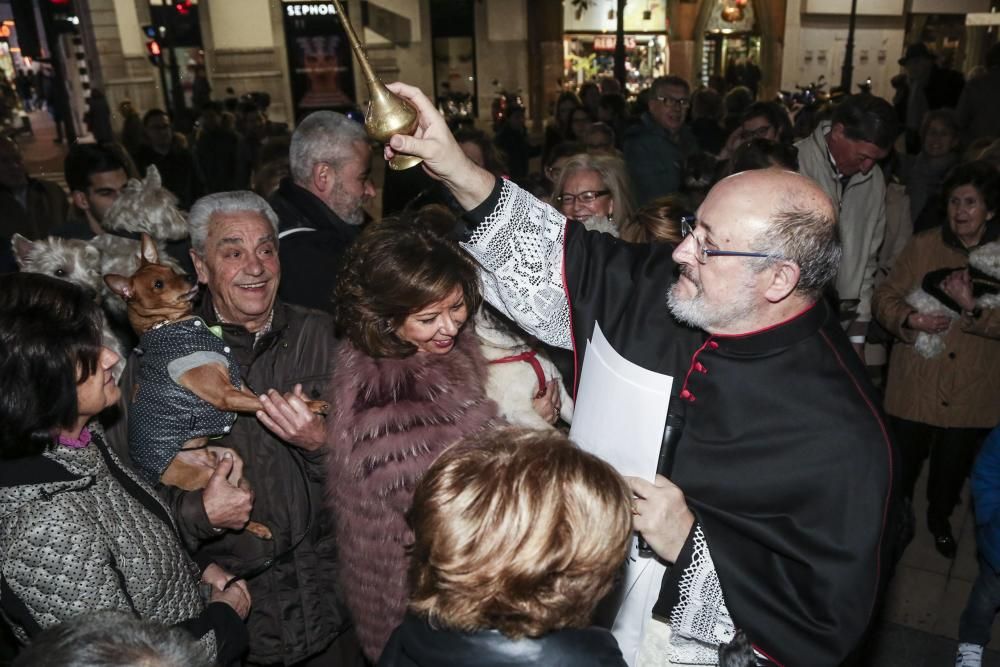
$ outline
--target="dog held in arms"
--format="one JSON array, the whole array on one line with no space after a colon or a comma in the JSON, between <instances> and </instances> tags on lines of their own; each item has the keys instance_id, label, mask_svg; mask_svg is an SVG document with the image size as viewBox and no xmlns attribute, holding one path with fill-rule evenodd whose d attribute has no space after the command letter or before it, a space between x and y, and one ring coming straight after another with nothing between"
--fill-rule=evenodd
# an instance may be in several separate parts
<instances>
[{"instance_id":1,"label":"dog held in arms","mask_svg":"<svg viewBox=\"0 0 1000 667\"><path fill-rule=\"evenodd\" d=\"M207 485L217 462L215 454L207 445L209 438L229 433L237 413L253 413L262 408L259 398L242 383L237 366L218 331L193 314L193 301L198 293L197 283L160 263L156 245L148 235L142 234L139 268L131 277L113 274L103 277L109 288L126 302L129 321L140 338L134 388L129 400L128 440L131 458L151 483L159 482L187 490L201 489ZM262 539L271 539L271 533L267 526L251 521L245 530ZM322 401L306 401L313 412L325 414L330 406ZM241 484L242 480L229 479L233 485Z\"/></svg>"},{"instance_id":2,"label":"dog held in arms","mask_svg":"<svg viewBox=\"0 0 1000 667\"><path fill-rule=\"evenodd\" d=\"M550 387L560 392L560 417L567 423L571 423L574 404L563 384L561 375L553 363L542 353L535 350L508 326L484 307L475 316L475 333L479 337L481 350L488 363L487 395L496 402L503 417L512 424L529 428L548 429L553 427L536 413L532 406L532 399L542 397Z\"/></svg>"}]
</instances>

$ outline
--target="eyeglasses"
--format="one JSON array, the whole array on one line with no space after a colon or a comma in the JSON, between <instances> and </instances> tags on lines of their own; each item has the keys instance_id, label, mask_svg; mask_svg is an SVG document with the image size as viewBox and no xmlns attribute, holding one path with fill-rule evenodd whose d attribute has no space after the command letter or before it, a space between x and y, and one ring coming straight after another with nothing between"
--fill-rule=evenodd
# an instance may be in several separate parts
<instances>
[{"instance_id":1,"label":"eyeglasses","mask_svg":"<svg viewBox=\"0 0 1000 667\"><path fill-rule=\"evenodd\" d=\"M768 124L759 127L755 129L742 131L742 138L748 141L757 138L765 138L769 132L773 130L772 126Z\"/></svg>"},{"instance_id":2,"label":"eyeglasses","mask_svg":"<svg viewBox=\"0 0 1000 667\"><path fill-rule=\"evenodd\" d=\"M690 105L690 100L685 97L657 96L654 99L668 106L675 106L679 108L685 108Z\"/></svg>"},{"instance_id":3,"label":"eyeglasses","mask_svg":"<svg viewBox=\"0 0 1000 667\"><path fill-rule=\"evenodd\" d=\"M742 251L730 251L710 249L705 247L702 240L694 233L697 223L697 217L693 216L682 216L680 222L681 233L682 239L686 239L690 236L693 239L696 246L696 251L695 255L697 260L700 264L706 264L709 257L716 256L728 256L755 257L781 259L781 257L773 254Z\"/></svg>"},{"instance_id":4,"label":"eyeglasses","mask_svg":"<svg viewBox=\"0 0 1000 667\"><path fill-rule=\"evenodd\" d=\"M572 205L577 200L584 204L588 204L592 203L598 198L610 195L610 190L601 190L599 191L586 191L575 194L564 193L559 195L555 198L556 202L560 204L567 204Z\"/></svg>"}]
</instances>

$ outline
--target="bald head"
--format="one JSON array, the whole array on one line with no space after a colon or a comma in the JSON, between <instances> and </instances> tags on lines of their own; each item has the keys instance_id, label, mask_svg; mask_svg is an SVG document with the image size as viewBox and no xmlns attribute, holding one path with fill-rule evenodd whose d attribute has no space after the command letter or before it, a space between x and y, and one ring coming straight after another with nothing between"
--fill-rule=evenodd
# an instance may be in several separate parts
<instances>
[{"instance_id":1,"label":"bald head","mask_svg":"<svg viewBox=\"0 0 1000 667\"><path fill-rule=\"evenodd\" d=\"M742 210L743 222L751 234L749 246L753 251L765 253L794 262L801 270L796 292L815 298L837 274L841 258L841 251L836 224L836 210L832 201L814 181L797 173L776 169L765 169L742 172L731 176L718 183L709 194L709 198L720 197L736 205Z\"/></svg>"}]
</instances>

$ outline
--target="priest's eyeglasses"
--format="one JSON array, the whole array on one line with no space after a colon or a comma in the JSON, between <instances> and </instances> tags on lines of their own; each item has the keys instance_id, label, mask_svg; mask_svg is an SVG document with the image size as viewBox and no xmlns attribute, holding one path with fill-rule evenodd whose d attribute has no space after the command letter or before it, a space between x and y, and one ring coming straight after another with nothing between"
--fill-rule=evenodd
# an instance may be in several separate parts
<instances>
[{"instance_id":1,"label":"priest's eyeglasses","mask_svg":"<svg viewBox=\"0 0 1000 667\"><path fill-rule=\"evenodd\" d=\"M697 219L695 215L681 216L680 225L682 239L687 239L690 235L693 239L696 247L695 256L698 262L702 264L706 264L709 257L716 256L733 256L746 257L779 258L778 256L772 254L746 251L731 251L711 249L705 247L703 241L694 231L697 225Z\"/></svg>"}]
</instances>

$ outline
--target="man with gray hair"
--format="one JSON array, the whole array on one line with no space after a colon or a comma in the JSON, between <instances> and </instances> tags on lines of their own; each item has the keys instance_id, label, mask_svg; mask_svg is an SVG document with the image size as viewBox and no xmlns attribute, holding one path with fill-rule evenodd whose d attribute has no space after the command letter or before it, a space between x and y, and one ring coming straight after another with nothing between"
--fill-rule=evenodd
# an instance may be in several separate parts
<instances>
[{"instance_id":1,"label":"man with gray hair","mask_svg":"<svg viewBox=\"0 0 1000 667\"><path fill-rule=\"evenodd\" d=\"M720 650L742 652L746 664L839 665L860 642L884 585L892 544L889 535L893 453L875 392L823 292L841 263L834 204L816 183L798 174L772 169L749 171L726 178L710 191L694 218L684 218L680 245L626 244L573 223L513 183L495 178L465 157L431 102L416 88L395 82L388 87L418 108L420 127L415 136L394 135L384 152L418 155L478 224L465 248L480 264L484 298L527 331L550 345L574 349L580 358L597 325L617 352L639 366L673 377L667 423L682 433L665 455L673 465L653 480L631 478L633 525L659 557L673 565L664 576L659 597L641 628L642 644L625 656L630 665L718 665Z\"/></svg>"},{"instance_id":2,"label":"man with gray hair","mask_svg":"<svg viewBox=\"0 0 1000 667\"><path fill-rule=\"evenodd\" d=\"M245 384L259 394L264 408L255 415L238 418L227 436L216 442L238 453L249 485L234 486L218 475L201 491L164 490L177 521L178 532L196 561L213 561L246 581L254 602L247 621L250 638L249 665L296 665L302 663L343 666L363 664L357 640L338 598L333 522L323 502L325 419L307 410L305 400L323 397L333 369L332 318L326 313L285 303L277 297L283 272L278 254L278 218L265 200L252 192L225 192L200 198L190 210L191 255L199 283L205 287L195 314L218 331L240 369ZM119 453L127 452L127 403L109 438ZM243 530L250 519L269 525L274 539L264 541ZM137 362L122 381L122 396L130 396Z\"/></svg>"},{"instance_id":3,"label":"man with gray hair","mask_svg":"<svg viewBox=\"0 0 1000 667\"><path fill-rule=\"evenodd\" d=\"M337 276L336 268L339 258L355 239L365 218L364 205L376 195L371 178L371 148L363 126L341 114L330 111L317 111L306 117L293 132L290 148L290 177L284 178L269 201L280 219L281 258L286 270L279 294L284 301L330 311L332 307L332 292Z\"/></svg>"},{"instance_id":4,"label":"man with gray hair","mask_svg":"<svg viewBox=\"0 0 1000 667\"><path fill-rule=\"evenodd\" d=\"M123 612L106 611L94 613L86 613L49 628L37 636L32 643L13 663L13 667L210 667L213 663L191 636L180 629L138 619Z\"/></svg>"}]
</instances>

